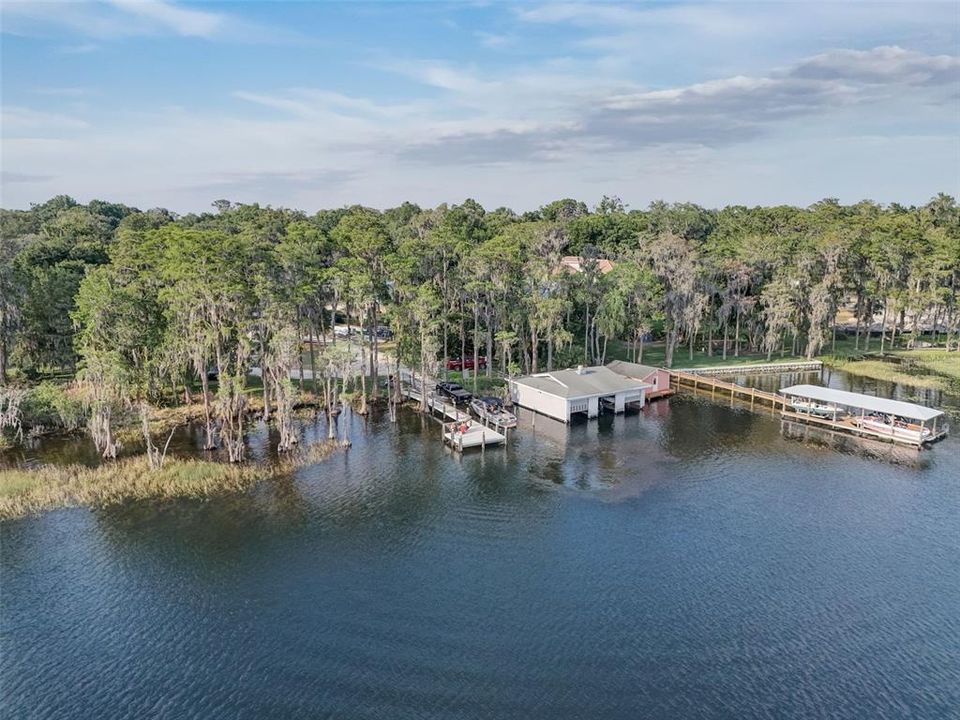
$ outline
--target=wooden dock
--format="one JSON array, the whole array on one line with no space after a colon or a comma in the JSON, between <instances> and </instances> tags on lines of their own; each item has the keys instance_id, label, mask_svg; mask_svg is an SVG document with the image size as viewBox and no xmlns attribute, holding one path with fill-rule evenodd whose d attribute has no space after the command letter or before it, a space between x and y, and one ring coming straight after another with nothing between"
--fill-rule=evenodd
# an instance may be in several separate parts
<instances>
[{"instance_id":1,"label":"wooden dock","mask_svg":"<svg viewBox=\"0 0 960 720\"><path fill-rule=\"evenodd\" d=\"M711 376L704 376L684 370L670 370L671 384L675 384L678 391L683 385L695 390L702 389L710 392L713 397L718 391L728 394L732 401L737 398L749 403L751 411L757 403L769 407L772 413L778 407L782 410L786 407L787 399L778 394L743 386L735 383L717 379Z\"/></svg>"},{"instance_id":2,"label":"wooden dock","mask_svg":"<svg viewBox=\"0 0 960 720\"><path fill-rule=\"evenodd\" d=\"M439 396L431 389L424 390L425 382L421 379L414 379L405 375L401 375L401 393L405 398L424 404L424 391L426 395L426 407L433 413L438 413L446 419L451 421L462 422L472 420L472 416L456 406L453 402ZM429 380L426 385L429 387Z\"/></svg>"},{"instance_id":3,"label":"wooden dock","mask_svg":"<svg viewBox=\"0 0 960 720\"><path fill-rule=\"evenodd\" d=\"M476 420L467 412L457 407L455 403L438 395L435 391L428 389L432 383L429 379L425 382L421 379L417 379L406 373L401 373L401 394L406 398L425 405L433 417L440 416L442 425L442 439L444 443L460 451L478 447L482 449L489 445L505 444L507 440L507 429L500 433L498 428L489 427ZM465 427L465 431L460 430L461 425Z\"/></svg>"},{"instance_id":4,"label":"wooden dock","mask_svg":"<svg viewBox=\"0 0 960 720\"><path fill-rule=\"evenodd\" d=\"M461 431L458 426L461 423L444 423L443 442L461 452L464 450L478 447L482 449L489 445L498 445L506 442L506 435L486 426L475 420L461 424L466 425L466 431Z\"/></svg>"},{"instance_id":5,"label":"wooden dock","mask_svg":"<svg viewBox=\"0 0 960 720\"><path fill-rule=\"evenodd\" d=\"M730 396L731 406L736 398L749 404L749 409L754 411L757 404L769 409L771 416L779 409L782 418L809 425L882 441L918 447L940 440L948 434L945 429L923 440L913 440L862 427L856 424L854 416L847 416L834 419L816 416L808 413L798 412L791 407L789 398L778 394L744 386L710 376L704 376L684 370L670 370L671 382L678 390L682 387L709 392L712 398L718 394Z\"/></svg>"},{"instance_id":6,"label":"wooden dock","mask_svg":"<svg viewBox=\"0 0 960 720\"><path fill-rule=\"evenodd\" d=\"M835 420L809 415L811 414L785 410L781 412L782 418L797 422L828 429L841 431L850 434L896 444L906 445L918 448L942 439L947 436L947 431L943 430L922 440L914 440L900 437L884 432L862 427L856 424L855 418L851 416L841 417Z\"/></svg>"}]
</instances>

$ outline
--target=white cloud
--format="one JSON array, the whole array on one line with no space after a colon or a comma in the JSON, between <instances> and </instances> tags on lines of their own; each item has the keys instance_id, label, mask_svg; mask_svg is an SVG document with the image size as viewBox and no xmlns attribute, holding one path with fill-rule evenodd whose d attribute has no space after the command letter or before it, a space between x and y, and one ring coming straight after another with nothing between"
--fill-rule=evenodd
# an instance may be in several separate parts
<instances>
[{"instance_id":1,"label":"white cloud","mask_svg":"<svg viewBox=\"0 0 960 720\"><path fill-rule=\"evenodd\" d=\"M514 44L517 39L514 35L499 34L482 31L477 31L474 34L483 46L489 48L494 49L503 47Z\"/></svg>"},{"instance_id":2,"label":"white cloud","mask_svg":"<svg viewBox=\"0 0 960 720\"><path fill-rule=\"evenodd\" d=\"M8 106L2 108L2 121L3 135L5 140L12 134L33 136L40 133L63 130L81 130L89 127L87 122L71 115L40 111L25 107L17 106Z\"/></svg>"},{"instance_id":3,"label":"white cloud","mask_svg":"<svg viewBox=\"0 0 960 720\"><path fill-rule=\"evenodd\" d=\"M37 87L32 90L33 93L38 95L65 98L79 98L87 96L91 93L90 89L82 86L74 86L72 87Z\"/></svg>"},{"instance_id":4,"label":"white cloud","mask_svg":"<svg viewBox=\"0 0 960 720\"><path fill-rule=\"evenodd\" d=\"M93 53L100 49L100 46L94 43L80 43L82 44L69 45L58 48L58 53L70 55L79 55Z\"/></svg>"},{"instance_id":5,"label":"white cloud","mask_svg":"<svg viewBox=\"0 0 960 720\"><path fill-rule=\"evenodd\" d=\"M210 38L223 28L224 18L221 14L179 7L171 3L160 0L109 0L111 4L124 12L150 20L180 35Z\"/></svg>"},{"instance_id":6,"label":"white cloud","mask_svg":"<svg viewBox=\"0 0 960 720\"><path fill-rule=\"evenodd\" d=\"M487 204L529 208L553 197L575 195L594 202L603 193L620 194L636 207L655 197L706 202L810 202L805 193L820 180L816 193L855 199L870 193L882 200L919 201L939 190L957 191L953 161L960 160L956 123L957 57L890 46L813 52L798 62L772 62L757 71L698 70L697 82L674 79L666 86L651 86L648 79L666 77L637 70L636 57L657 52L648 45L622 55L565 53L562 47L549 57L490 68L440 59L381 57L376 68L408 80L390 99L309 87L241 88L229 93L231 111L172 108L144 112L112 107L105 125L67 113L42 112L21 106L5 109L3 132L5 203L24 205L64 191L84 199L100 196L146 207L162 204L179 211L205 209L215 197L316 209L357 202L383 206L409 199L428 204L474 196ZM595 18L582 6L527 7L525 22L568 22L613 33L617 23L634 30L652 19L667 26L673 6L599 7ZM229 25L169 11L167 4L148 13L108 8L143 31L212 38L229 32ZM36 92L67 98L79 88L48 87ZM886 158L906 159L913 153L915 163L894 168ZM888 123L906 118L926 126L894 127ZM892 147L876 154L876 138L886 138ZM832 173L832 153L849 165ZM699 15L684 20L693 29L702 26ZM655 62L676 61L669 52Z\"/></svg>"},{"instance_id":7,"label":"white cloud","mask_svg":"<svg viewBox=\"0 0 960 720\"><path fill-rule=\"evenodd\" d=\"M47 35L54 29L65 29L81 36L102 42L135 36L173 36L211 40L226 40L254 43L303 43L307 39L295 30L251 24L237 15L193 8L164 0L108 0L104 2L67 2L60 0L27 1L13 0L1 4L3 33L28 36ZM97 43L86 42L62 46L58 52L69 54L84 54L100 49Z\"/></svg>"}]
</instances>

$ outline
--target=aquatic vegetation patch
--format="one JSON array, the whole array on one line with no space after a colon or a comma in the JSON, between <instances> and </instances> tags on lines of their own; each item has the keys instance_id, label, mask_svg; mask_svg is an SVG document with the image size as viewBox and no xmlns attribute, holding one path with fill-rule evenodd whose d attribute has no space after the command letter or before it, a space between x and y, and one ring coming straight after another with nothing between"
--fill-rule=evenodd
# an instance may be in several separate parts
<instances>
[{"instance_id":1,"label":"aquatic vegetation patch","mask_svg":"<svg viewBox=\"0 0 960 720\"><path fill-rule=\"evenodd\" d=\"M852 374L914 387L954 392L960 384L960 353L944 351L917 350L894 352L883 358L871 357L856 359L834 358L824 358L825 362L832 367Z\"/></svg>"},{"instance_id":2,"label":"aquatic vegetation patch","mask_svg":"<svg viewBox=\"0 0 960 720\"><path fill-rule=\"evenodd\" d=\"M151 469L145 455L107 463L91 468L78 465L47 465L32 469L0 470L0 519L14 518L58 507L83 506L105 506L131 500L168 499L179 497L207 497L221 493L245 490L258 481L290 472L298 467L321 462L338 448L339 444L329 441L313 444L286 454L277 462L266 464L229 464L205 460L170 458L160 469Z\"/></svg>"}]
</instances>

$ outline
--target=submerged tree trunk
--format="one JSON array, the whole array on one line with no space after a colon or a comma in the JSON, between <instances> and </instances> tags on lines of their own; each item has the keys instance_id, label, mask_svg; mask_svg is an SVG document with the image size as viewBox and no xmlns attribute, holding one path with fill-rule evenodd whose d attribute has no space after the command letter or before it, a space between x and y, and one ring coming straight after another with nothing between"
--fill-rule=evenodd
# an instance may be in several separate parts
<instances>
[{"instance_id":1,"label":"submerged tree trunk","mask_svg":"<svg viewBox=\"0 0 960 720\"><path fill-rule=\"evenodd\" d=\"M317 381L315 355L314 340L316 336L316 330L315 323L311 320L309 324L309 347L310 369L311 385L314 394L316 394L317 388Z\"/></svg>"},{"instance_id":2,"label":"submerged tree trunk","mask_svg":"<svg viewBox=\"0 0 960 720\"><path fill-rule=\"evenodd\" d=\"M112 424L112 410L107 403L96 403L92 410L89 422L89 427L94 444L96 448L104 459L115 459L119 447L113 433Z\"/></svg>"},{"instance_id":3,"label":"submerged tree trunk","mask_svg":"<svg viewBox=\"0 0 960 720\"><path fill-rule=\"evenodd\" d=\"M379 395L378 381L379 365L379 325L378 304L375 299L371 308L371 344L370 367L370 375L372 383L372 390L371 395L372 399L377 400Z\"/></svg>"}]
</instances>

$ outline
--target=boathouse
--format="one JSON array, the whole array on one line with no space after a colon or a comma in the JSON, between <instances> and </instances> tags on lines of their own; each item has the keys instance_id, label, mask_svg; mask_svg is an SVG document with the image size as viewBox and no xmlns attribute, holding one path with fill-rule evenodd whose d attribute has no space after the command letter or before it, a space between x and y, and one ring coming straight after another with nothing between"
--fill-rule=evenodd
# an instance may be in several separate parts
<instances>
[{"instance_id":1,"label":"boathouse","mask_svg":"<svg viewBox=\"0 0 960 720\"><path fill-rule=\"evenodd\" d=\"M615 360L606 364L608 368L617 374L643 382L651 386L646 392L646 400L652 400L667 395L673 394L670 384L670 372L664 369L625 361Z\"/></svg>"},{"instance_id":2,"label":"boathouse","mask_svg":"<svg viewBox=\"0 0 960 720\"><path fill-rule=\"evenodd\" d=\"M646 392L650 385L640 380L622 375L604 366L577 367L579 368L539 373L510 380L510 392L513 403L568 423L574 414L581 413L590 418L598 416L602 404L620 414L628 403L644 404Z\"/></svg>"},{"instance_id":3,"label":"boathouse","mask_svg":"<svg viewBox=\"0 0 960 720\"><path fill-rule=\"evenodd\" d=\"M943 411L908 402L889 399L813 385L796 385L780 389L780 394L788 399L783 406L783 416L864 436L919 446L942 439L947 433Z\"/></svg>"}]
</instances>

